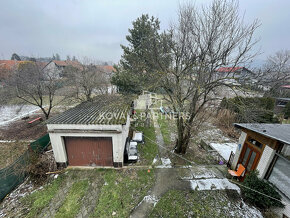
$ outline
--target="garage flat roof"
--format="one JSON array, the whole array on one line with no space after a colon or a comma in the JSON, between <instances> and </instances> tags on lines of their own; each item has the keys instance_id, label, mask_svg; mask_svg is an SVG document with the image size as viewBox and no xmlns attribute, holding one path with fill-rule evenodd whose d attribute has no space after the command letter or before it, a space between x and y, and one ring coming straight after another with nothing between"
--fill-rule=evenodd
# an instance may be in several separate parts
<instances>
[{"instance_id":1,"label":"garage flat roof","mask_svg":"<svg viewBox=\"0 0 290 218\"><path fill-rule=\"evenodd\" d=\"M235 123L234 125L237 127L247 129L265 136L279 141L286 144L290 144L290 124L268 124L250 123Z\"/></svg>"},{"instance_id":2,"label":"garage flat roof","mask_svg":"<svg viewBox=\"0 0 290 218\"><path fill-rule=\"evenodd\" d=\"M50 118L47 122L47 124L81 124L92 125L96 124L111 125L125 124L127 120L127 116L129 112L130 108L130 100L125 98L120 95L99 95L94 98L92 102L84 102L54 117Z\"/></svg>"}]
</instances>

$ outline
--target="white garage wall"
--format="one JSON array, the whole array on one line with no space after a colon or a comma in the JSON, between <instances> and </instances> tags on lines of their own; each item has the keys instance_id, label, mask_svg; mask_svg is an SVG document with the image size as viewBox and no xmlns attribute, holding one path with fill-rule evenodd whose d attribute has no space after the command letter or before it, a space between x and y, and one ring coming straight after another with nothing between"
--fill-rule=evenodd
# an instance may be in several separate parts
<instances>
[{"instance_id":1,"label":"white garage wall","mask_svg":"<svg viewBox=\"0 0 290 218\"><path fill-rule=\"evenodd\" d=\"M89 125L67 124L48 124L47 126L50 138L54 153L55 160L59 163L67 163L67 156L64 142L63 137L111 137L113 146L113 162L119 162L123 163L125 143L128 136L130 124L130 119L128 115L126 125ZM76 131L71 133L59 132L61 130L72 130ZM86 130L97 130L100 131L95 133L89 132L82 132ZM58 132L53 132L54 130L58 130ZM80 132L76 132L79 130Z\"/></svg>"}]
</instances>

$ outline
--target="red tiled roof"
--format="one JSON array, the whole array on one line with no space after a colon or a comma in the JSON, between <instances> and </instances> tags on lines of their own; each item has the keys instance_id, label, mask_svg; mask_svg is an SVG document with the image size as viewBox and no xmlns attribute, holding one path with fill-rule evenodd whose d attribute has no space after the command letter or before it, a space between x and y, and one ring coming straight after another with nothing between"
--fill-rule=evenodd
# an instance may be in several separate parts
<instances>
[{"instance_id":1,"label":"red tiled roof","mask_svg":"<svg viewBox=\"0 0 290 218\"><path fill-rule=\"evenodd\" d=\"M283 85L280 87L290 89L290 85Z\"/></svg>"},{"instance_id":2,"label":"red tiled roof","mask_svg":"<svg viewBox=\"0 0 290 218\"><path fill-rule=\"evenodd\" d=\"M0 68L3 69L8 70L12 70L13 68L18 66L18 64L24 62L24 61L8 60L0 60Z\"/></svg>"},{"instance_id":3,"label":"red tiled roof","mask_svg":"<svg viewBox=\"0 0 290 218\"><path fill-rule=\"evenodd\" d=\"M15 67L18 67L19 64L27 62L31 62L29 61L24 61L8 60L0 60L0 68L2 69L11 70ZM38 66L42 68L46 66L49 63L47 62L35 62Z\"/></svg>"},{"instance_id":4,"label":"red tiled roof","mask_svg":"<svg viewBox=\"0 0 290 218\"><path fill-rule=\"evenodd\" d=\"M113 66L107 65L100 65L98 66L104 70L104 71L109 72L115 72L116 70Z\"/></svg>"},{"instance_id":5,"label":"red tiled roof","mask_svg":"<svg viewBox=\"0 0 290 218\"><path fill-rule=\"evenodd\" d=\"M243 68L244 67L221 67L216 70L218 72L234 72Z\"/></svg>"}]
</instances>

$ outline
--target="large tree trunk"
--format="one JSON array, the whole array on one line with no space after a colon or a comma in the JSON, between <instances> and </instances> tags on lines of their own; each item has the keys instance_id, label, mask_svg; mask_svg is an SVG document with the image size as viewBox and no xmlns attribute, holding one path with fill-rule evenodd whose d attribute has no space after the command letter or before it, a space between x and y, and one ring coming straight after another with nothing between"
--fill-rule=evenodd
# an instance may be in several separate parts
<instances>
[{"instance_id":1,"label":"large tree trunk","mask_svg":"<svg viewBox=\"0 0 290 218\"><path fill-rule=\"evenodd\" d=\"M175 151L177 153L181 154L185 154L189 144L191 134L190 133L190 126L185 122L184 121L182 117L179 117L177 120L177 125L178 137L176 142Z\"/></svg>"}]
</instances>

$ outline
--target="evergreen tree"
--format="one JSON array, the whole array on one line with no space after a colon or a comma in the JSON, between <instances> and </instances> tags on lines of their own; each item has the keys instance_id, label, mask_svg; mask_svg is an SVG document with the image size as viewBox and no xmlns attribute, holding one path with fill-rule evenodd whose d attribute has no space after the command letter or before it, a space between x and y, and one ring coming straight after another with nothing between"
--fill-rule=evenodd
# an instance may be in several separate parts
<instances>
[{"instance_id":1,"label":"evergreen tree","mask_svg":"<svg viewBox=\"0 0 290 218\"><path fill-rule=\"evenodd\" d=\"M12 60L22 61L21 60L21 58L15 53L13 53L11 59Z\"/></svg>"},{"instance_id":2,"label":"evergreen tree","mask_svg":"<svg viewBox=\"0 0 290 218\"><path fill-rule=\"evenodd\" d=\"M59 60L57 61L61 60L60 57L60 56L57 52L55 55L55 60Z\"/></svg>"},{"instance_id":3,"label":"evergreen tree","mask_svg":"<svg viewBox=\"0 0 290 218\"><path fill-rule=\"evenodd\" d=\"M153 84L155 85L156 83L152 83L155 79L156 74L151 73L155 71L156 67L150 63L154 62L149 60L153 58L152 53L152 46L156 46L156 43L160 37L158 32L160 29L160 24L159 20L146 14L136 19L133 23L133 28L129 30L129 35L125 36L128 42L128 46L120 45L123 50L123 54L121 58L120 63L115 74L112 79L112 83L118 86L120 91L124 92L128 92L141 93L142 90L147 90L154 89Z\"/></svg>"},{"instance_id":4,"label":"evergreen tree","mask_svg":"<svg viewBox=\"0 0 290 218\"><path fill-rule=\"evenodd\" d=\"M284 110L284 116L286 119L290 118L290 102L288 102L285 107Z\"/></svg>"}]
</instances>

